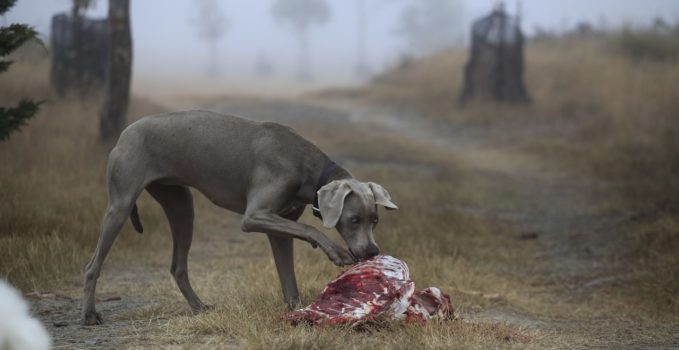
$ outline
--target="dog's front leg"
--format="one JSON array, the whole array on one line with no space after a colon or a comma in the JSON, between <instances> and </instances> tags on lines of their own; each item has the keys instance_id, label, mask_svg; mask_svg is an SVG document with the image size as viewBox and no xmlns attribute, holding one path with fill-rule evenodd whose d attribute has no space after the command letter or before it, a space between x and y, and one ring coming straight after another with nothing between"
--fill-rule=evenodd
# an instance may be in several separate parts
<instances>
[{"instance_id":1,"label":"dog's front leg","mask_svg":"<svg viewBox=\"0 0 679 350\"><path fill-rule=\"evenodd\" d=\"M271 246L276 268L278 274L285 303L287 304L290 309L294 309L298 307L300 303L299 295L295 273L294 264L294 247L292 238L279 236L267 235Z\"/></svg>"},{"instance_id":2,"label":"dog's front leg","mask_svg":"<svg viewBox=\"0 0 679 350\"><path fill-rule=\"evenodd\" d=\"M338 266L350 265L355 263L355 259L348 250L338 245L328 238L314 227L285 219L274 213L262 210L263 211L248 211L243 218L241 227L244 232L257 232L264 233L275 236L296 238L306 241L313 245L314 247L319 246L333 263Z\"/></svg>"}]
</instances>

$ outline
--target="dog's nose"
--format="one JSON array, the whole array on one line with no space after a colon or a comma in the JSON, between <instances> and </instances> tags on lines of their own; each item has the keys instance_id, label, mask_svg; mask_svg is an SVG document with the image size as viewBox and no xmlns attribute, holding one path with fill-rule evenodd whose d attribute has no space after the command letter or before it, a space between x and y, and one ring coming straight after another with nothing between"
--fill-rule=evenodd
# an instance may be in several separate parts
<instances>
[{"instance_id":1,"label":"dog's nose","mask_svg":"<svg viewBox=\"0 0 679 350\"><path fill-rule=\"evenodd\" d=\"M375 256L379 255L380 251L379 247L375 245L372 245L368 247L365 252L366 258L371 258Z\"/></svg>"}]
</instances>

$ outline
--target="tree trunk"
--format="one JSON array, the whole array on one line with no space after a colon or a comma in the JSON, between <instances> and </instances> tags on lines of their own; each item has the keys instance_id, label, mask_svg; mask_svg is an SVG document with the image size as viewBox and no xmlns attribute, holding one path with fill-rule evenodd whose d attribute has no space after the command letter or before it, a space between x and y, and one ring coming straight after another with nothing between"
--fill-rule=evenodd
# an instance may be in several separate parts
<instances>
[{"instance_id":1,"label":"tree trunk","mask_svg":"<svg viewBox=\"0 0 679 350\"><path fill-rule=\"evenodd\" d=\"M360 78L367 78L370 74L370 68L366 59L366 30L368 17L367 14L365 0L357 0L356 7L357 5L357 53L355 71L356 76Z\"/></svg>"},{"instance_id":2,"label":"tree trunk","mask_svg":"<svg viewBox=\"0 0 679 350\"><path fill-rule=\"evenodd\" d=\"M209 52L208 55L208 59L206 71L206 75L211 78L215 78L221 75L220 65L219 58L219 49L217 40L211 39L208 43L208 48Z\"/></svg>"},{"instance_id":3,"label":"tree trunk","mask_svg":"<svg viewBox=\"0 0 679 350\"><path fill-rule=\"evenodd\" d=\"M298 79L304 81L308 81L313 79L310 67L310 63L308 45L308 32L306 26L300 26L297 31L298 34L300 54L299 59L298 75Z\"/></svg>"},{"instance_id":4,"label":"tree trunk","mask_svg":"<svg viewBox=\"0 0 679 350\"><path fill-rule=\"evenodd\" d=\"M131 77L132 51L132 42L129 12L129 0L109 0L109 64L106 94L100 122L100 139L105 142L118 137L124 125L128 106Z\"/></svg>"}]
</instances>

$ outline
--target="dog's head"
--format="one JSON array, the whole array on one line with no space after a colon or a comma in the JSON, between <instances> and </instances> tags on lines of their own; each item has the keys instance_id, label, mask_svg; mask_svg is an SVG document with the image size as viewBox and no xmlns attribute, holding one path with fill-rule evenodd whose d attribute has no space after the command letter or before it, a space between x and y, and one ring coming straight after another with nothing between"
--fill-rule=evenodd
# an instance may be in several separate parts
<instances>
[{"instance_id":1,"label":"dog's head","mask_svg":"<svg viewBox=\"0 0 679 350\"><path fill-rule=\"evenodd\" d=\"M323 225L327 228L335 227L344 239L353 255L359 259L363 259L378 255L380 251L373 237L373 231L379 220L377 206L381 205L390 210L399 209L391 200L389 193L381 186L372 182L363 183L353 179L335 180L324 186L317 192L320 212L323 220Z\"/></svg>"}]
</instances>

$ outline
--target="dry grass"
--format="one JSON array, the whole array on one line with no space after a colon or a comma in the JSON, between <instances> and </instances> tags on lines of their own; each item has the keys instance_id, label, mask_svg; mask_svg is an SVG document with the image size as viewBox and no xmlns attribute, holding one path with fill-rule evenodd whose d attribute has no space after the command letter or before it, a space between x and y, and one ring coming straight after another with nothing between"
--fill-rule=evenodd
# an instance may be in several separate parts
<instances>
[{"instance_id":1,"label":"dry grass","mask_svg":"<svg viewBox=\"0 0 679 350\"><path fill-rule=\"evenodd\" d=\"M544 135L534 133L504 146L537 156L546 168L570 177L574 181L588 181L600 189L606 196L580 210L602 210L614 215L629 217L621 225L610 227L609 244L617 247L615 256L611 258L632 287L611 292L635 307L648 307L652 314L676 314L679 310L679 224L677 217L679 209L679 96L676 86L679 82L679 61L631 60L610 50L610 44L599 38L569 38L529 44L526 51L526 83L535 103L523 107L483 104L462 108L455 103L460 91L466 53L456 50L436 54L381 76L370 86L352 94L363 98L369 102L414 109L433 119L459 126L471 123L484 124L492 128L495 124L511 122L518 128L530 127L530 120L562 127L563 132Z\"/></svg>"},{"instance_id":2,"label":"dry grass","mask_svg":"<svg viewBox=\"0 0 679 350\"><path fill-rule=\"evenodd\" d=\"M101 145L96 140L97 122L96 104L67 101L51 101L45 80L47 70L43 63L16 66L12 73L0 77L4 86L9 86L0 103L10 103L20 95L49 100L43 110L22 132L14 135L0 150L1 163L11 165L0 168L0 178L3 200L0 206L0 274L25 291L40 290L79 289L82 268L92 252L105 203L105 158L110 145ZM498 265L521 261L518 244L506 235L512 228L470 215L453 214L431 204L455 200L466 204L481 200L473 190L463 190L458 181L472 183L450 165L453 160L422 145L405 141L394 135L369 136L360 130L329 131L319 125L309 125L302 132L335 155L352 158L368 165L358 168L356 175L384 183L402 207L401 215L389 215L379 229L378 238L384 250L408 261L419 286L436 285L450 290L461 314L485 308L505 305L526 298L515 291L522 282L507 272L498 273ZM194 283L199 291L220 307L214 312L196 317L177 315L185 306L172 283L140 287L125 279L126 292L165 302L170 306L152 306L105 317L158 325L146 338L147 344L162 344L175 347L191 347L198 337L208 348L215 344L244 346L248 348L353 348L376 347L399 348L447 348L453 346L476 348L515 348L540 347L544 334L494 323L471 323L459 321L418 326L391 326L386 329L360 332L348 329L317 329L288 326L275 318L283 311L271 257L263 236L221 247L223 259L201 260L194 264ZM146 232L140 237L127 225L114 247L109 263L127 271L133 266L147 266L165 272L170 249L166 238L157 250L160 231L168 231L157 205L144 196L139 205ZM325 283L339 271L318 252L298 243L299 280L304 302L309 302ZM211 240L221 230L238 231L238 218L226 217L200 196L197 202L199 217L196 242ZM407 169L388 172L384 166L371 166L385 162L395 162L434 167L434 173L419 174ZM158 111L158 107L135 99L130 115L138 116ZM456 292L456 288L502 294L501 301ZM121 292L106 282L106 271L99 295ZM308 223L315 223L311 217L304 217Z\"/></svg>"},{"instance_id":3,"label":"dry grass","mask_svg":"<svg viewBox=\"0 0 679 350\"><path fill-rule=\"evenodd\" d=\"M0 204L0 275L25 291L40 290L78 289L82 270L97 240L101 216L105 207L105 159L110 146L97 143L97 103L82 103L74 100L52 101L46 82L47 69L44 62L16 65L11 72L0 77L0 83L10 88L3 92L0 103L10 104L20 96L29 96L48 101L40 113L22 132L15 134L0 150L1 163L0 178L3 200ZM401 141L397 136L362 137L361 131L329 132L323 127L311 125L303 132L331 152L369 164L397 161L420 165L433 164L438 170L433 174L415 175L406 170L389 172L382 166L366 166L356 174L384 183L399 200L404 215L390 215L378 232L379 240L385 250L408 261L419 286L436 285L450 289L461 313L486 307L498 302L454 292L454 288L500 293L507 298L516 298L512 286L518 284L510 277L497 274L497 265L516 259L519 253L509 248L516 244L496 232L512 230L471 216L451 216L449 212L436 210L432 203L453 198L469 202L477 198L471 191L465 193L455 184L460 174L449 169L449 159L420 145ZM224 248L225 261L201 261L194 271L196 288L221 307L217 311L197 317L178 316L174 307L149 307L110 317L146 321L151 324L165 318L170 319L166 329L177 335L172 346L187 347L199 335L210 334L224 344L240 344L250 348L298 348L358 348L369 347L412 348L446 348L451 346L523 348L542 339L535 332L497 324L454 322L402 327L394 325L385 330L358 332L347 329L328 329L294 328L275 319L283 310L270 254L262 237ZM157 205L144 195L139 204L147 232L139 236L127 225L114 247L109 264L149 266L165 271L169 250L166 239L157 250L158 231L168 231ZM310 301L324 283L338 272L318 251L301 246L297 265L309 268L300 269L299 278L304 301ZM211 239L219 229L237 230L237 218L222 220L222 214L201 197L197 199L198 212L214 213L200 221L196 241ZM133 284L126 289L153 299L172 301L179 308L185 307L174 287L170 284L136 289ZM131 115L136 116L157 112L160 108L143 101L133 100ZM102 281L101 295L120 292ZM150 338L161 344L163 335L156 333ZM489 241L506 242L490 246ZM247 251L245 260L237 257Z\"/></svg>"},{"instance_id":4,"label":"dry grass","mask_svg":"<svg viewBox=\"0 0 679 350\"><path fill-rule=\"evenodd\" d=\"M511 263L525 266L530 258L521 254L526 252L526 247L512 239L512 228L498 223L469 216L452 214L450 210L437 212L430 204L445 198L471 201L482 200L471 191L461 190L452 179L464 175L445 172L435 177L399 172L385 172L381 169L363 168L356 173L357 177L374 179L389 187L401 207L399 214L385 213L375 236L385 251L407 261L418 287L436 285L450 292L463 320L431 323L427 325L391 325L359 331L347 328L315 328L304 326L294 327L279 321L278 317L287 310L280 303L280 292L273 264L263 237L248 237L238 251L249 252L246 258L237 258L239 269L214 271L209 268L194 273L197 289L211 302L218 306L215 311L197 316L172 317L165 326L167 334L189 337L215 337L216 344L232 344L249 349L344 348L386 348L390 349L423 348L542 348L562 341L568 337L550 332L541 332L492 322L469 322L467 314L483 309L502 308L509 304L528 309L542 302L530 301L525 286L529 284L508 270L502 271L501 266ZM296 266L302 302L309 303L317 296L324 284L338 273L339 269L325 262L323 254L302 243L297 243ZM481 296L462 293L458 289L501 294L500 298L491 300ZM234 256L211 262L219 266L234 263ZM316 224L316 220L306 213L301 222ZM326 233L338 241L337 233L325 229ZM237 223L232 223L228 230L237 230ZM535 309L545 310L544 306Z\"/></svg>"},{"instance_id":5,"label":"dry grass","mask_svg":"<svg viewBox=\"0 0 679 350\"><path fill-rule=\"evenodd\" d=\"M78 102L74 100L56 101L52 99L46 79L49 74L45 60L32 63L15 64L9 72L0 76L0 83L3 87L0 104L7 105L15 103L23 95L46 101L42 109L23 131L13 134L10 140L0 145L0 198L0 275L24 290L35 290L55 287L75 277L84 266L98 237L99 223L106 204L105 179L104 172L109 145L102 145L97 140L98 116L95 103ZM132 105L131 115L138 115L160 110L150 103L136 100ZM151 228L158 225L160 214L150 215ZM127 230L121 236L132 236L131 231Z\"/></svg>"},{"instance_id":6,"label":"dry grass","mask_svg":"<svg viewBox=\"0 0 679 350\"><path fill-rule=\"evenodd\" d=\"M277 278L271 265L268 261L264 266L254 266L246 270L243 274L258 277L251 279L235 279L226 290L221 289L212 292L218 293L217 304L221 306L213 312L193 317L181 317L171 320L168 325L170 332L178 332L188 335L221 335L239 342L247 349L294 349L303 348L342 349L387 348L392 349L437 348L537 348L541 337L534 332L498 324L482 323L469 323L461 321L435 322L425 325L389 325L359 330L339 327L325 328L314 328L306 326L293 327L278 320L278 316L285 312L278 301L279 295L278 287L268 282ZM318 291L318 286L323 284L326 273L319 276L319 271L307 265L299 264L303 272L298 278L305 283L302 286L303 299L310 300ZM300 262L305 262L306 258L302 258Z\"/></svg>"},{"instance_id":7,"label":"dry grass","mask_svg":"<svg viewBox=\"0 0 679 350\"><path fill-rule=\"evenodd\" d=\"M384 251L405 260L418 287L438 286L450 293L462 320L421 325L395 325L362 331L340 328L292 327L276 319L283 312L278 283L265 237L239 234L238 217L216 208L201 196L196 196L197 230L191 257L192 281L199 294L218 309L198 316L186 316L186 305L167 273L170 248L168 229L159 207L144 194L139 205L146 232L140 237L127 224L106 265L117 267L103 275L99 294L124 293L123 298L142 297L144 305L116 314L104 314L104 319L132 323L134 328L119 341L120 347L217 348L451 348L566 348L587 345L626 344L630 339L619 340L611 329L621 325L609 320L616 310L633 311L636 297L627 304L601 296L589 303L575 304L540 286L544 265L538 254L545 248L540 240L516 240L522 232L495 216L457 210L461 207L482 208L489 203L511 209L517 201L497 177L470 169L466 162L428 144L386 133L378 135L356 127L330 128L323 124L307 123L297 129L333 156L355 161L353 172L358 178L379 182L388 189L401 208L398 214L386 213L375 235ZM79 290L81 270L93 251L106 201L104 179L105 159L109 146L96 142L97 114L93 103L50 101L46 80L46 65L17 65L9 74L0 75L1 105L26 95L49 101L25 130L0 147L0 175L0 274L24 290ZM465 111L457 110L451 97L457 90L455 74L442 79L435 67L461 73L463 56L455 52L439 55L392 76L366 92L370 101L398 101L405 108L419 108L443 120L472 120L477 117L489 122L509 115L529 119L583 117L617 105L596 102L603 92L596 87L574 88L611 63L607 58L577 74L568 74L574 63L566 63L560 54L545 52L532 58L529 83L537 101L553 101L507 111L496 107L477 106ZM666 253L675 240L663 233L678 224L670 217L642 216L642 230L629 230L642 250L628 252L635 259L642 259L638 273L646 273L648 295L658 297L657 286L662 283L666 304L676 308L674 288L660 273L675 273L671 265L675 260ZM310 302L328 280L339 272L319 251L298 242L296 259L302 302ZM594 158L579 142L604 142L580 136L574 144L542 139L519 145L541 155L548 152L573 161L576 169L593 169L581 154ZM523 320L544 322L547 326L535 330L512 324L474 320L473 315L486 311L515 315ZM162 110L148 102L133 100L131 115L136 117ZM639 316L630 316L626 330L636 328ZM306 214L301 221L318 226L315 219ZM669 84L673 79L654 77L662 84ZM628 63L616 61L617 69L626 69ZM583 125L599 125L601 117ZM338 241L336 232L324 231ZM545 71L559 75L553 80ZM556 93L570 90L574 95ZM648 246L649 236L657 237ZM663 97L662 104L673 103Z\"/></svg>"}]
</instances>

